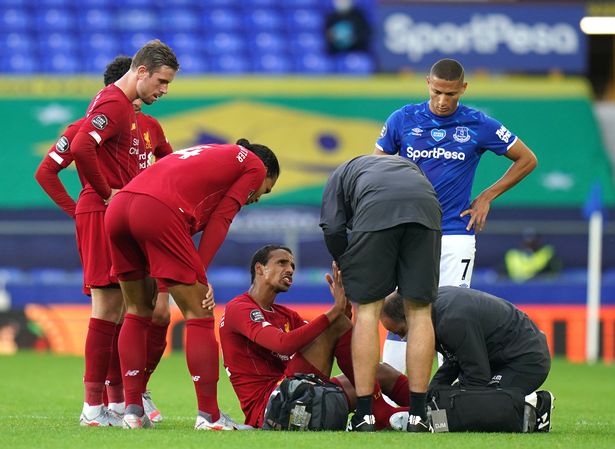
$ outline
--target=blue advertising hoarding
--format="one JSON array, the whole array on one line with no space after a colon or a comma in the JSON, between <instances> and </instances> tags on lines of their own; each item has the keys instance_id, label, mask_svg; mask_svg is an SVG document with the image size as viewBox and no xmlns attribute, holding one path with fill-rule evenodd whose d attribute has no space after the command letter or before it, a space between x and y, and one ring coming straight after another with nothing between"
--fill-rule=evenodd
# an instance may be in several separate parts
<instances>
[{"instance_id":1,"label":"blue advertising hoarding","mask_svg":"<svg viewBox=\"0 0 615 449\"><path fill-rule=\"evenodd\" d=\"M566 73L577 74L585 72L587 39L578 26L586 8L581 4L559 3L494 5L490 4L446 4L404 3L400 4L381 4L378 13L376 51L381 71L396 72L404 70L425 71L437 60L443 58L452 58L460 60L467 70L487 70L492 72L544 73L555 69Z\"/></svg>"}]
</instances>

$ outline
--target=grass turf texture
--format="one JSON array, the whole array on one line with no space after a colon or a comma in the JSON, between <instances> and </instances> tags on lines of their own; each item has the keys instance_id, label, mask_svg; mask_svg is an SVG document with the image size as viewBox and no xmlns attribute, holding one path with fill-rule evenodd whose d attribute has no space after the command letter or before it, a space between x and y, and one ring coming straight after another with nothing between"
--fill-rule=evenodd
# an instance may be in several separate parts
<instances>
[{"instance_id":1,"label":"grass turf texture","mask_svg":"<svg viewBox=\"0 0 615 449\"><path fill-rule=\"evenodd\" d=\"M590 366L571 364L561 360L554 361L550 377L544 387L553 391L557 398L553 431L548 434L407 434L395 432L381 432L372 434L269 432L197 432L193 430L196 400L183 355L178 353L162 360L150 383L153 398L165 417L165 421L152 430L127 431L116 428L82 428L77 424L82 402L81 376L84 361L80 358L27 353L0 357L0 447L8 449L27 448L145 448L149 449L192 448L279 448L290 447L294 449L344 447L372 449L375 445L394 447L436 447L440 449L515 448L615 448L615 366ZM244 417L225 373L220 370L219 401L221 408L239 421Z\"/></svg>"}]
</instances>

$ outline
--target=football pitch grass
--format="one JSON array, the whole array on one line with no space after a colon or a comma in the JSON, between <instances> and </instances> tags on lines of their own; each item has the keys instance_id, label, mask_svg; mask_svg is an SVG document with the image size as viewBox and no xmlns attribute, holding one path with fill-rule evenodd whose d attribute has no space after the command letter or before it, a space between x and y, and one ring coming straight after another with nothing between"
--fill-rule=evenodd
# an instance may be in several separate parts
<instances>
[{"instance_id":1,"label":"football pitch grass","mask_svg":"<svg viewBox=\"0 0 615 449\"><path fill-rule=\"evenodd\" d=\"M570 364L562 360L554 360L550 377L544 386L556 395L552 432L544 434L459 434L408 434L397 432L379 432L371 434L336 432L198 432L193 430L195 415L195 395L182 352L163 359L150 383L152 396L166 419L154 429L131 431L115 428L82 428L77 424L82 402L82 386L83 358L24 352L14 356L0 356L0 449L31 448L112 448L116 449L131 448L163 449L182 448L216 449L233 448L260 449L344 448L349 446L353 449L402 448L472 449L477 448L503 449L530 448L615 448L615 366ZM220 369L219 399L220 407L237 420L244 419L225 372Z\"/></svg>"}]
</instances>

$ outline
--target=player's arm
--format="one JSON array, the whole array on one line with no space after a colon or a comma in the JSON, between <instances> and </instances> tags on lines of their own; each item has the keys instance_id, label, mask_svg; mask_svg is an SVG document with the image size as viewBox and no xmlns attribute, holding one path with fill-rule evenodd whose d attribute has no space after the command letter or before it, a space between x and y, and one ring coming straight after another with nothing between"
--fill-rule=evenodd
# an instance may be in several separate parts
<instances>
[{"instance_id":1,"label":"player's arm","mask_svg":"<svg viewBox=\"0 0 615 449\"><path fill-rule=\"evenodd\" d=\"M215 208L210 217L200 239L198 251L205 269L206 270L226 237L228 230L233 219L240 209L247 201L250 192L258 189L264 180L266 175L266 171L263 165L259 160L255 166L245 171L229 189L216 208Z\"/></svg>"},{"instance_id":2,"label":"player's arm","mask_svg":"<svg viewBox=\"0 0 615 449\"><path fill-rule=\"evenodd\" d=\"M271 351L286 355L291 355L306 346L319 336L329 325L329 319L323 314L307 324L299 320L302 325L288 332L285 332L266 321L260 310L251 305L241 303L237 304L232 302L225 307L225 327L231 331L242 335L254 343ZM293 325L297 325L298 318L293 316Z\"/></svg>"},{"instance_id":3,"label":"player's arm","mask_svg":"<svg viewBox=\"0 0 615 449\"><path fill-rule=\"evenodd\" d=\"M460 370L459 365L455 362L447 358L445 358L442 366L440 366L430 382L430 389L436 385L450 385L458 378Z\"/></svg>"},{"instance_id":4,"label":"player's arm","mask_svg":"<svg viewBox=\"0 0 615 449\"><path fill-rule=\"evenodd\" d=\"M534 153L518 138L504 155L513 162L509 168L499 180L479 194L472 202L469 209L462 211L461 216L471 215L466 229L469 230L474 227L475 231L482 231L485 225L491 202L496 198L513 187L534 170L537 165L537 159Z\"/></svg>"},{"instance_id":5,"label":"player's arm","mask_svg":"<svg viewBox=\"0 0 615 449\"><path fill-rule=\"evenodd\" d=\"M401 122L403 118L403 110L401 109L392 113L387 119L376 142L372 155L385 156L398 153L401 145L398 130L401 125Z\"/></svg>"},{"instance_id":6,"label":"player's arm","mask_svg":"<svg viewBox=\"0 0 615 449\"><path fill-rule=\"evenodd\" d=\"M348 245L347 232L346 233L347 219L344 190L342 184L341 173L344 171L345 165L337 168L327 182L324 189L321 210L320 226L323 230L325 243L332 257L339 265L339 259L346 249Z\"/></svg>"},{"instance_id":7,"label":"player's arm","mask_svg":"<svg viewBox=\"0 0 615 449\"><path fill-rule=\"evenodd\" d=\"M155 123L156 131L158 135L157 144L156 148L154 150L154 155L157 161L166 156L172 153L173 151L172 147L165 135L161 125L157 120L153 119L154 123Z\"/></svg>"},{"instance_id":8,"label":"player's arm","mask_svg":"<svg viewBox=\"0 0 615 449\"><path fill-rule=\"evenodd\" d=\"M463 380L463 385L472 386L484 386L488 385L491 379L491 369L488 357L488 353L484 336L477 323L469 322L466 320L452 320L446 323L446 328L445 332L450 332L446 341L454 343L448 346L457 359L460 381Z\"/></svg>"},{"instance_id":9,"label":"player's arm","mask_svg":"<svg viewBox=\"0 0 615 449\"><path fill-rule=\"evenodd\" d=\"M41 162L36 171L34 177L39 184L51 199L63 210L74 219L76 207L76 203L68 193L58 175L61 170L62 170L72 162L72 157L68 154L60 155L52 149Z\"/></svg>"}]
</instances>

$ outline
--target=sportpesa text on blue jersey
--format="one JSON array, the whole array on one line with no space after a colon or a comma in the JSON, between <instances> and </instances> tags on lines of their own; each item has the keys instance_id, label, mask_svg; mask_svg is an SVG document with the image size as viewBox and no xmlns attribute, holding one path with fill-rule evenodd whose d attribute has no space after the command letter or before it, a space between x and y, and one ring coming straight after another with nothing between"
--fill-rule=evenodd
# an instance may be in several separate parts
<instances>
[{"instance_id":1,"label":"sportpesa text on blue jersey","mask_svg":"<svg viewBox=\"0 0 615 449\"><path fill-rule=\"evenodd\" d=\"M469 208L473 181L480 158L485 151L490 151L503 156L518 138L499 122L475 109L459 104L457 110L451 116L437 116L430 111L428 101L422 103L407 105L392 113L387 120L376 145L381 150L390 154L398 154L411 160L420 167L431 182L438 196L442 209L442 234L474 234L474 230L466 231L470 216L460 217L461 212Z\"/></svg>"}]
</instances>

